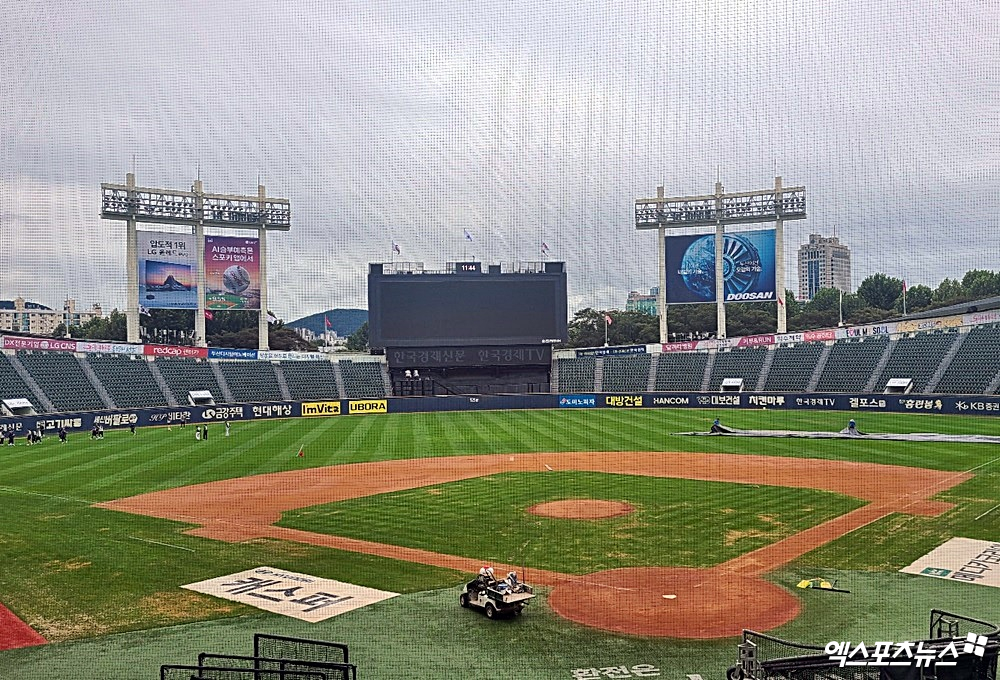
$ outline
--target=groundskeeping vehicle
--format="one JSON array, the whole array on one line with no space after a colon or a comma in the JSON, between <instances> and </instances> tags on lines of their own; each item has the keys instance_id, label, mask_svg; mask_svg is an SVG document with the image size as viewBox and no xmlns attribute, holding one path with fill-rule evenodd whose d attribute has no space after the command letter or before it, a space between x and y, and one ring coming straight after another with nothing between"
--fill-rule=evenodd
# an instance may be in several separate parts
<instances>
[{"instance_id":1,"label":"groundskeeping vehicle","mask_svg":"<svg viewBox=\"0 0 1000 680\"><path fill-rule=\"evenodd\" d=\"M493 619L505 616L513 616L521 613L529 601L535 597L532 587L517 580L516 576L511 572L506 579L496 580L482 575L464 585L458 601L462 607L482 609L488 618Z\"/></svg>"}]
</instances>

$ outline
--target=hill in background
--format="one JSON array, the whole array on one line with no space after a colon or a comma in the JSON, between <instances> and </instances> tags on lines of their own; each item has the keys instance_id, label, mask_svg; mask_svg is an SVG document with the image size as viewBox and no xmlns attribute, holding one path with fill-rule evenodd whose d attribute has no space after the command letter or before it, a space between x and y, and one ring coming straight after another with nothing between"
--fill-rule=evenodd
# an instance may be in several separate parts
<instances>
[{"instance_id":1,"label":"hill in background","mask_svg":"<svg viewBox=\"0 0 1000 680\"><path fill-rule=\"evenodd\" d=\"M354 333L358 328L368 320L368 311L363 309L333 309L307 316L297 320L288 322L284 325L293 328L306 328L317 334L322 334L326 330L324 318L328 319L331 325L331 330L335 331L339 337L347 337Z\"/></svg>"}]
</instances>

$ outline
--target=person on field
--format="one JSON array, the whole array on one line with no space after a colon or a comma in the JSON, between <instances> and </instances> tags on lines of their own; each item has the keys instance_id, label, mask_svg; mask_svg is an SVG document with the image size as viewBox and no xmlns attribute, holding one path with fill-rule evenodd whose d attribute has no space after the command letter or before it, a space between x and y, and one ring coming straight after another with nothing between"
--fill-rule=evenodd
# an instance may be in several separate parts
<instances>
[{"instance_id":1,"label":"person on field","mask_svg":"<svg viewBox=\"0 0 1000 680\"><path fill-rule=\"evenodd\" d=\"M58 436L61 443L66 443L67 439L67 431L65 427L60 427L58 431Z\"/></svg>"},{"instance_id":2,"label":"person on field","mask_svg":"<svg viewBox=\"0 0 1000 680\"><path fill-rule=\"evenodd\" d=\"M207 442L208 438L208 429L207 425L204 425L203 427L202 440Z\"/></svg>"},{"instance_id":3,"label":"person on field","mask_svg":"<svg viewBox=\"0 0 1000 680\"><path fill-rule=\"evenodd\" d=\"M719 418L716 418L713 422L710 431L712 433L721 433L725 431L723 427Z\"/></svg>"}]
</instances>

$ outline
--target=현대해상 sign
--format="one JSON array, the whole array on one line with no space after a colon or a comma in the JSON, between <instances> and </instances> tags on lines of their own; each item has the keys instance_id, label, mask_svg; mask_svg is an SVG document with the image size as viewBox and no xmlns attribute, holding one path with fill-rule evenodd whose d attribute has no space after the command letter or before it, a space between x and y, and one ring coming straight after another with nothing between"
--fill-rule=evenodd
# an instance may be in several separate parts
<instances>
[{"instance_id":1,"label":"\ud604\ub300\ud574\uc0c1 sign","mask_svg":"<svg viewBox=\"0 0 1000 680\"><path fill-rule=\"evenodd\" d=\"M244 571L182 586L187 589L246 604L275 613L314 623L393 597L399 594L270 567L258 567Z\"/></svg>"},{"instance_id":2,"label":"\ud604\ub300\ud574\uc0c1 sign","mask_svg":"<svg viewBox=\"0 0 1000 680\"><path fill-rule=\"evenodd\" d=\"M901 570L902 572L964 582L1000 587L1000 541L989 541L964 538L952 538Z\"/></svg>"}]
</instances>

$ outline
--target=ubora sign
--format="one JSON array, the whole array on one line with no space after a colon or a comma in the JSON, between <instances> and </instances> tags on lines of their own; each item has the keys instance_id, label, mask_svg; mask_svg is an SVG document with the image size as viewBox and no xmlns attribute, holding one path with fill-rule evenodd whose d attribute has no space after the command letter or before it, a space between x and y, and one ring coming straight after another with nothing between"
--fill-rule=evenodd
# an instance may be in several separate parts
<instances>
[{"instance_id":1,"label":"ubora sign","mask_svg":"<svg viewBox=\"0 0 1000 680\"><path fill-rule=\"evenodd\" d=\"M387 400L364 400L362 401L349 401L348 414L386 413L387 413Z\"/></svg>"}]
</instances>

